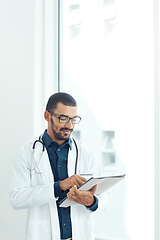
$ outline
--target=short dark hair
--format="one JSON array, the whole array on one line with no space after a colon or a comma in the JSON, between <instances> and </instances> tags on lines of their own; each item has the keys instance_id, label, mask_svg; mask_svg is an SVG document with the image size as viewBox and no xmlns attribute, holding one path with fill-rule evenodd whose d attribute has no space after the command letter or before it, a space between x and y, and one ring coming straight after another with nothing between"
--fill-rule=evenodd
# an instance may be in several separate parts
<instances>
[{"instance_id":1,"label":"short dark hair","mask_svg":"<svg viewBox=\"0 0 160 240\"><path fill-rule=\"evenodd\" d=\"M59 93L56 93L50 96L50 97L48 101L46 106L46 110L48 111L56 109L58 103L61 103L65 105L66 106L77 106L77 104L74 98L70 95L66 93L62 92L57 92Z\"/></svg>"}]
</instances>

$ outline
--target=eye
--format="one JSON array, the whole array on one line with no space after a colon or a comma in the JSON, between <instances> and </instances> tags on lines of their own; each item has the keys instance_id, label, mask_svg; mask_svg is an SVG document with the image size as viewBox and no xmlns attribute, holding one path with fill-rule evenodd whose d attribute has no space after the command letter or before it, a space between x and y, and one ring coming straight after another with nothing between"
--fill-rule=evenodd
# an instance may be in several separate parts
<instances>
[{"instance_id":1,"label":"eye","mask_svg":"<svg viewBox=\"0 0 160 240\"><path fill-rule=\"evenodd\" d=\"M59 118L63 121L64 121L69 118L66 118L68 117L62 116Z\"/></svg>"},{"instance_id":2,"label":"eye","mask_svg":"<svg viewBox=\"0 0 160 240\"><path fill-rule=\"evenodd\" d=\"M72 122L74 125L77 121L77 119L76 118L72 118Z\"/></svg>"},{"instance_id":3,"label":"eye","mask_svg":"<svg viewBox=\"0 0 160 240\"><path fill-rule=\"evenodd\" d=\"M60 118L60 122L65 123L69 121L69 118L66 116L61 116Z\"/></svg>"},{"instance_id":4,"label":"eye","mask_svg":"<svg viewBox=\"0 0 160 240\"><path fill-rule=\"evenodd\" d=\"M74 116L76 117L72 118L72 123L75 124L79 123L81 119L79 116Z\"/></svg>"}]
</instances>

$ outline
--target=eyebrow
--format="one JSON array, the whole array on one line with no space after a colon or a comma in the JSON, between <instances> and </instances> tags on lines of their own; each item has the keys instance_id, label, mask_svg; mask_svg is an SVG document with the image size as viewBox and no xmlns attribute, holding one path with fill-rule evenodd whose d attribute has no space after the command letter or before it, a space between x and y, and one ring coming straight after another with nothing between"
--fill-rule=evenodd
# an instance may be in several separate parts
<instances>
[{"instance_id":1,"label":"eyebrow","mask_svg":"<svg viewBox=\"0 0 160 240\"><path fill-rule=\"evenodd\" d=\"M62 114L58 115L60 116L69 117L69 116Z\"/></svg>"},{"instance_id":2,"label":"eyebrow","mask_svg":"<svg viewBox=\"0 0 160 240\"><path fill-rule=\"evenodd\" d=\"M61 117L68 117L71 118L69 116L62 114L58 116ZM77 116L77 115L73 117L72 118L78 117Z\"/></svg>"}]
</instances>

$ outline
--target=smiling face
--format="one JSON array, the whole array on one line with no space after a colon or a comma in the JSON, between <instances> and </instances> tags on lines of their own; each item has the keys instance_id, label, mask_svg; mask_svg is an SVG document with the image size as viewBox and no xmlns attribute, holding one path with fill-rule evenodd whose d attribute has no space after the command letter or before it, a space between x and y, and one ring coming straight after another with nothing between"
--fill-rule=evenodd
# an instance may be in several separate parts
<instances>
[{"instance_id":1,"label":"smiling face","mask_svg":"<svg viewBox=\"0 0 160 240\"><path fill-rule=\"evenodd\" d=\"M51 115L51 113L47 111L45 111L45 115L44 113L45 118L48 123L48 126L47 133L53 141L55 141L59 143L59 145L61 145L68 140L74 128L75 124L72 124L71 120L67 123L63 124L59 122L59 118L58 118L55 116ZM52 111L55 115L60 116L69 116L67 117L72 118L76 116L77 114L77 107L75 106L67 106L61 103L58 103L56 108Z\"/></svg>"}]
</instances>

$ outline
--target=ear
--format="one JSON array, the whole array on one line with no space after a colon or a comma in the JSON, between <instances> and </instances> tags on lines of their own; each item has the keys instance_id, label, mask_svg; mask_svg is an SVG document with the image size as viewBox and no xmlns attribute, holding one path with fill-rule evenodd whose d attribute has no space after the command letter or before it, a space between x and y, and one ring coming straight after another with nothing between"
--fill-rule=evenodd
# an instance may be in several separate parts
<instances>
[{"instance_id":1,"label":"ear","mask_svg":"<svg viewBox=\"0 0 160 240\"><path fill-rule=\"evenodd\" d=\"M46 121L49 121L50 117L50 113L47 111L44 112L44 117Z\"/></svg>"}]
</instances>

